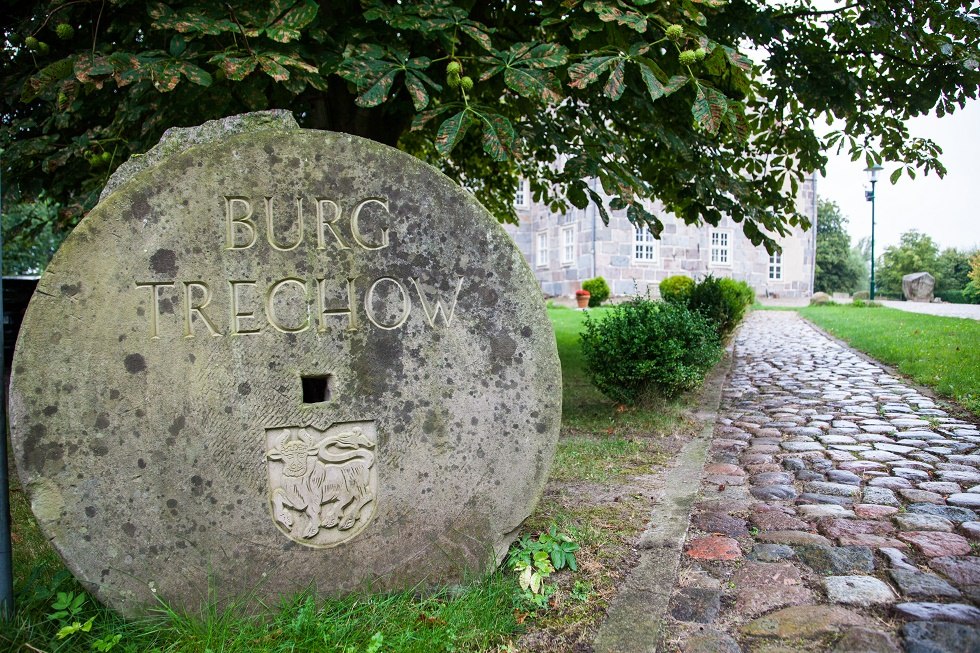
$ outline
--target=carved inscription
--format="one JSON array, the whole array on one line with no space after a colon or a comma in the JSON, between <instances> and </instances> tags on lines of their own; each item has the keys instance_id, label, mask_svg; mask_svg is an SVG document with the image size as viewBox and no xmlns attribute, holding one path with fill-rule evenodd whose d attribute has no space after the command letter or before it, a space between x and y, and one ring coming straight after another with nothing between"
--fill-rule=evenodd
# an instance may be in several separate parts
<instances>
[{"instance_id":1,"label":"carved inscription","mask_svg":"<svg viewBox=\"0 0 980 653\"><path fill-rule=\"evenodd\" d=\"M323 432L309 425L305 427L293 426L266 429L268 475L272 517L279 530L296 542L313 547L329 547L349 540L365 527L375 512L377 485L376 461L377 436L374 421L335 423Z\"/></svg>"},{"instance_id":2,"label":"carved inscription","mask_svg":"<svg viewBox=\"0 0 980 653\"><path fill-rule=\"evenodd\" d=\"M384 330L400 329L408 322L416 305L422 308L418 318L433 329L451 327L464 278L428 282L418 278L400 279L390 276L371 278L350 276L338 287L331 279L287 277L266 283L255 279L233 279L222 281L183 279L136 281L135 288L148 290L148 334L152 340L180 329L184 338L203 336L245 336L272 330L286 335L313 331L320 334L332 330L357 331L365 324ZM286 202L270 196L253 197L226 195L220 198L223 222L220 237L225 250L244 253L264 245L282 253L299 249L308 235L310 205L314 205L315 250L380 250L393 246L388 221L393 218L387 198L370 197L347 203L322 197L295 197L289 210L279 210ZM169 321L165 315L164 306L172 317Z\"/></svg>"}]
</instances>

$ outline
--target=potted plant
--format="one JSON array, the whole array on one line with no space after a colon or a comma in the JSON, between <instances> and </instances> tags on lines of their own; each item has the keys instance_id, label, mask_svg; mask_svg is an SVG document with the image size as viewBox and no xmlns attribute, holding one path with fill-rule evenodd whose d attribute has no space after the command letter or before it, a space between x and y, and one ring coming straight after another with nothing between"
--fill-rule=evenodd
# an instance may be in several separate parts
<instances>
[{"instance_id":1,"label":"potted plant","mask_svg":"<svg viewBox=\"0 0 980 653\"><path fill-rule=\"evenodd\" d=\"M577 304L579 309L587 309L591 295L589 291L582 289L578 289L575 293Z\"/></svg>"}]
</instances>

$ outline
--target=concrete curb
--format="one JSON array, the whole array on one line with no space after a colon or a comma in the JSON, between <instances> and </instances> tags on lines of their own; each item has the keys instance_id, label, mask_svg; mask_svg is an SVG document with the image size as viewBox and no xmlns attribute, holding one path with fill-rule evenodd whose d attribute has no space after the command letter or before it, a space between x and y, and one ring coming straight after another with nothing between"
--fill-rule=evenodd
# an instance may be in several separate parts
<instances>
[{"instance_id":1,"label":"concrete curb","mask_svg":"<svg viewBox=\"0 0 980 653\"><path fill-rule=\"evenodd\" d=\"M728 345L724 358L706 380L698 399L699 409L695 416L703 425L700 432L685 444L675 459L675 465L667 474L663 499L652 509L649 528L640 536L637 546L640 550L640 561L623 583L609 608L593 644L594 653L653 653L659 649L663 635L663 624L677 575L683 545L689 525L691 511L698 495L704 462L711 442L724 387L735 360L733 343Z\"/></svg>"}]
</instances>

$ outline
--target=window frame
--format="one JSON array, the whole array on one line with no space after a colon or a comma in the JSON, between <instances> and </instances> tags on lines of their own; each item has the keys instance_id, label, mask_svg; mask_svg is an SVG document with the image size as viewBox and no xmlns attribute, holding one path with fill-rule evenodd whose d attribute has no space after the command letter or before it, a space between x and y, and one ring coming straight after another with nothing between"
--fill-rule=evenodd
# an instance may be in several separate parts
<instances>
[{"instance_id":1,"label":"window frame","mask_svg":"<svg viewBox=\"0 0 980 653\"><path fill-rule=\"evenodd\" d=\"M777 252L769 256L768 276L769 280L778 281L783 281L783 266L781 253Z\"/></svg>"},{"instance_id":2,"label":"window frame","mask_svg":"<svg viewBox=\"0 0 980 653\"><path fill-rule=\"evenodd\" d=\"M518 183L518 187L515 193L514 206L516 209L527 210L531 209L531 193L529 179L521 178Z\"/></svg>"},{"instance_id":3,"label":"window frame","mask_svg":"<svg viewBox=\"0 0 980 653\"><path fill-rule=\"evenodd\" d=\"M708 244L708 267L732 267L733 252L732 242L733 240L732 231L728 229L713 229L709 231ZM716 261L714 256L716 251L720 253L724 253L726 260L722 261L720 260ZM724 236L725 245L714 245L715 235L718 235L719 244Z\"/></svg>"},{"instance_id":4,"label":"window frame","mask_svg":"<svg viewBox=\"0 0 980 653\"><path fill-rule=\"evenodd\" d=\"M535 261L536 267L547 267L549 264L549 245L548 230L541 230L536 232L535 239Z\"/></svg>"},{"instance_id":5,"label":"window frame","mask_svg":"<svg viewBox=\"0 0 980 653\"><path fill-rule=\"evenodd\" d=\"M567 266L571 265L575 262L575 258L577 241L575 228L575 224L569 224L561 227L561 253L560 258L562 266ZM566 241L568 234L571 234L571 242Z\"/></svg>"},{"instance_id":6,"label":"window frame","mask_svg":"<svg viewBox=\"0 0 980 653\"><path fill-rule=\"evenodd\" d=\"M658 241L647 226L634 225L633 234L632 260L637 263L645 263L650 264L659 262L659 254ZM640 256L641 248L645 249L649 256L644 257Z\"/></svg>"}]
</instances>

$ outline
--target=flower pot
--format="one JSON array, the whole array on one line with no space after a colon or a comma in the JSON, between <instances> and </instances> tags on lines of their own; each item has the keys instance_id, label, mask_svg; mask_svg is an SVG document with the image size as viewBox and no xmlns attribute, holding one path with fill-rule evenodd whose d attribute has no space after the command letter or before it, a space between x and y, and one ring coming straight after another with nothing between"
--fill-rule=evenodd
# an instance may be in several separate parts
<instances>
[{"instance_id":1,"label":"flower pot","mask_svg":"<svg viewBox=\"0 0 980 653\"><path fill-rule=\"evenodd\" d=\"M591 297L590 293L582 291L576 291L576 298L577 304L579 309L583 309L587 308Z\"/></svg>"}]
</instances>

